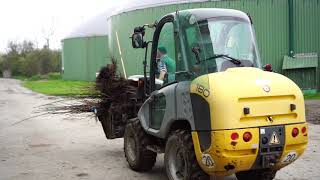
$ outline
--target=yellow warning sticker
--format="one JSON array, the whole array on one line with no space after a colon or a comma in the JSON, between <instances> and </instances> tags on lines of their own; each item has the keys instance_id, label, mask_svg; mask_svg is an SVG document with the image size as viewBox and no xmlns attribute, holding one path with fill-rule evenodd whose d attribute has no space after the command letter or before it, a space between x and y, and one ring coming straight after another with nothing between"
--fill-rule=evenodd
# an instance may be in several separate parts
<instances>
[{"instance_id":1,"label":"yellow warning sticker","mask_svg":"<svg viewBox=\"0 0 320 180\"><path fill-rule=\"evenodd\" d=\"M269 144L270 145L280 144L280 142L276 132L273 132L270 139Z\"/></svg>"}]
</instances>

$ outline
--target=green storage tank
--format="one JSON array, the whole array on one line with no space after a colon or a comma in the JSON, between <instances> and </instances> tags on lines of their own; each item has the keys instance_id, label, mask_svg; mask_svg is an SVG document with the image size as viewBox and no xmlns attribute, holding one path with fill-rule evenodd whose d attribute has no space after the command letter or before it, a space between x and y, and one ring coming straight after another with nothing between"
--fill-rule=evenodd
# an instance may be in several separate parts
<instances>
[{"instance_id":1,"label":"green storage tank","mask_svg":"<svg viewBox=\"0 0 320 180\"><path fill-rule=\"evenodd\" d=\"M295 81L302 89L310 89L319 88L319 70L318 63L313 63L315 67L312 68L295 65L296 70L288 70L284 60L290 60L287 56L292 46L295 53L320 54L320 24L318 18L320 15L320 5L319 0L221 0L131 0L128 4L115 12L108 18L108 33L109 41L108 45L110 56L115 57L119 65L119 69L123 75L127 76L138 74L142 74L143 70L142 62L144 57L144 50L137 50L132 48L130 38L134 27L148 23L152 23L166 14L178 10L198 8L229 8L241 10L250 14L253 20L255 28L262 61L262 64L272 63L274 71L287 75ZM146 35L148 40L151 40L153 31L149 29ZM290 18L289 1L292 1L293 10ZM292 26L289 22L292 17ZM290 29L293 34L289 35ZM320 60L316 57L316 61ZM290 47L290 42L293 43ZM296 58L297 63L300 64Z\"/></svg>"},{"instance_id":2,"label":"green storage tank","mask_svg":"<svg viewBox=\"0 0 320 180\"><path fill-rule=\"evenodd\" d=\"M69 36L65 37L62 41L62 63L63 79L68 80L75 80L94 81L96 77L96 74L102 66L106 65L108 57L108 49L107 44L108 40L107 31L107 20L108 14L104 13L90 20L79 27L72 32Z\"/></svg>"}]
</instances>

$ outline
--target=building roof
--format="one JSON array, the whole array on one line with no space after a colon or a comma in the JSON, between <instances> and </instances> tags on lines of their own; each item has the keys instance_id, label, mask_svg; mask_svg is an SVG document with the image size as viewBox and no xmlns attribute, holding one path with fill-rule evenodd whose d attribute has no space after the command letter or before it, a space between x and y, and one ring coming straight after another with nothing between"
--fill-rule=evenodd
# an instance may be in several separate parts
<instances>
[{"instance_id":1,"label":"building roof","mask_svg":"<svg viewBox=\"0 0 320 180\"><path fill-rule=\"evenodd\" d=\"M132 11L140 9L143 9L153 7L168 5L172 4L176 4L189 3L196 2L215 1L222 1L220 0L131 0L119 8L112 12L112 15L120 14L120 13Z\"/></svg>"},{"instance_id":2,"label":"building roof","mask_svg":"<svg viewBox=\"0 0 320 180\"><path fill-rule=\"evenodd\" d=\"M79 26L67 36L63 39L67 39L79 37L83 37L102 36L107 35L107 19L110 15L110 12L108 11L92 18Z\"/></svg>"},{"instance_id":3,"label":"building roof","mask_svg":"<svg viewBox=\"0 0 320 180\"><path fill-rule=\"evenodd\" d=\"M216 1L222 1L220 0L131 0L126 3L125 3L114 11L112 12L108 11L93 18L77 27L74 31L63 39L67 39L79 37L83 37L102 36L107 35L108 30L107 23L107 19L109 16L131 11L147 8L168 5L173 4L190 3L195 2Z\"/></svg>"}]
</instances>

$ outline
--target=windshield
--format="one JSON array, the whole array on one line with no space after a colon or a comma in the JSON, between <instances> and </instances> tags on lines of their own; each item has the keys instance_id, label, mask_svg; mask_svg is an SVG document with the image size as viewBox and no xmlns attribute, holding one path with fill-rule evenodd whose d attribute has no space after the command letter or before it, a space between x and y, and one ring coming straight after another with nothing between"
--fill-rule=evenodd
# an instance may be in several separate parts
<instances>
[{"instance_id":1,"label":"windshield","mask_svg":"<svg viewBox=\"0 0 320 180\"><path fill-rule=\"evenodd\" d=\"M188 11L182 11L177 13L176 24L176 31L179 38L179 43L176 43L177 54L176 63L176 72L175 76L177 81L190 80L202 75L211 73L224 71L229 68L238 67L256 67L260 68L260 61L255 39L254 31L249 20L236 17L217 17L201 20L197 20L195 15Z\"/></svg>"},{"instance_id":2,"label":"windshield","mask_svg":"<svg viewBox=\"0 0 320 180\"><path fill-rule=\"evenodd\" d=\"M250 23L246 21L239 18L229 17L231 18L223 17L218 18L211 18L211 19L198 22L200 33L202 37L204 50L206 55L206 59L201 60L212 61L214 62L207 62L208 65L216 66L214 71L223 71L228 68L235 67L260 67L259 61L260 62L258 53L256 47L253 30ZM236 64L233 60L239 61Z\"/></svg>"}]
</instances>

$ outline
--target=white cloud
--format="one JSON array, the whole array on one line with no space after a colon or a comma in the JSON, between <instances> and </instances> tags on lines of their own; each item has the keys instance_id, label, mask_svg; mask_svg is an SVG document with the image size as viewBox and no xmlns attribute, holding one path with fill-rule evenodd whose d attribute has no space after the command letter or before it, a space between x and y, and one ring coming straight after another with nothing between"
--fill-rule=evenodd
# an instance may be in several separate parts
<instances>
[{"instance_id":1,"label":"white cloud","mask_svg":"<svg viewBox=\"0 0 320 180\"><path fill-rule=\"evenodd\" d=\"M60 41L78 26L92 17L108 10L113 6L118 6L122 3L128 0L119 0L115 1L105 0L26 0L0 0L0 52L4 52L9 40L17 41L21 41L25 39L39 42L38 43L39 47L43 46L45 42L44 37L53 27L54 31L50 43L51 47L56 48L60 48Z\"/></svg>"}]
</instances>

